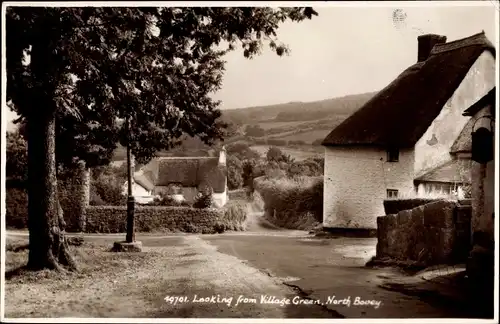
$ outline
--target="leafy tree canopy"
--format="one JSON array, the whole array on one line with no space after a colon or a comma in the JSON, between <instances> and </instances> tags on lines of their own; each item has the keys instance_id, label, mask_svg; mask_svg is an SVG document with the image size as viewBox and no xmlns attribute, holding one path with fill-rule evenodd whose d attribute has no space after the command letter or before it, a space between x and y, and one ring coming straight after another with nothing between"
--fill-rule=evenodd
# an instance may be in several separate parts
<instances>
[{"instance_id":1,"label":"leafy tree canopy","mask_svg":"<svg viewBox=\"0 0 500 324\"><path fill-rule=\"evenodd\" d=\"M289 20L298 22L317 14L312 8L218 8L206 7L158 8L138 7L134 8L88 7L77 8L9 7L7 11L7 43L8 99L17 113L23 117L36 119L42 115L56 113L58 117L58 153L61 161L85 160L92 164L102 164L101 158L108 158L117 140L124 146L129 138L134 155L143 164L159 150L171 148L179 143L182 135L197 136L208 144L223 138L225 123L220 120L219 102L209 96L220 88L224 69L224 54L240 46L245 57L250 58L260 53L265 43L279 55L288 54L288 48L275 37L279 24ZM125 127L124 118L130 118L130 131Z\"/></svg>"}]
</instances>

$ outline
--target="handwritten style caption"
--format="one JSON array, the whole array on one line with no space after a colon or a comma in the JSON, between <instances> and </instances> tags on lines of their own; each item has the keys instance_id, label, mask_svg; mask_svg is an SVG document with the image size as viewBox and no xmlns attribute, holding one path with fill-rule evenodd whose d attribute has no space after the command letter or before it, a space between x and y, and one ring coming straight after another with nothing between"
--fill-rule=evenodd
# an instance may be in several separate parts
<instances>
[{"instance_id":1,"label":"handwritten style caption","mask_svg":"<svg viewBox=\"0 0 500 324\"><path fill-rule=\"evenodd\" d=\"M354 306L367 306L377 309L382 305L381 301L375 300L366 300L358 296L352 297L350 296L340 299L335 296L328 296L325 300L305 298L298 296L291 298L281 298L270 295L261 295L259 298L247 297L240 295L236 298L218 295L200 296L196 295L191 297L185 296L167 296L163 299L167 303L173 305L183 304L187 303L224 304L230 307L235 307L242 304L272 304L283 307L289 305L336 305L349 307Z\"/></svg>"}]
</instances>

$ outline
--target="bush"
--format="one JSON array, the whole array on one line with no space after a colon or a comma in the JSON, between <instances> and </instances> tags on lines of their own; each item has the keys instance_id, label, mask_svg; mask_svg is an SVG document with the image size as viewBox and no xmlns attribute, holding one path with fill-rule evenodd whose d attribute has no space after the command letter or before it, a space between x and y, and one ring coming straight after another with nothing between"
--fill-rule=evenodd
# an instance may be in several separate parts
<instances>
[{"instance_id":1,"label":"bush","mask_svg":"<svg viewBox=\"0 0 500 324\"><path fill-rule=\"evenodd\" d=\"M207 187L200 190L200 191L195 198L193 203L193 207L202 209L205 208L211 208L213 205L213 190L211 187Z\"/></svg>"},{"instance_id":2,"label":"bush","mask_svg":"<svg viewBox=\"0 0 500 324\"><path fill-rule=\"evenodd\" d=\"M94 185L91 185L90 188L89 201L89 205L92 206L102 206L106 205L106 203L98 194Z\"/></svg>"},{"instance_id":3,"label":"bush","mask_svg":"<svg viewBox=\"0 0 500 324\"><path fill-rule=\"evenodd\" d=\"M260 194L264 202L264 208L271 222L279 226L290 228L307 230L313 228L322 222L323 212L323 177L303 177L289 178L283 177L279 179L265 179L259 178L255 180L256 189Z\"/></svg>"},{"instance_id":4,"label":"bush","mask_svg":"<svg viewBox=\"0 0 500 324\"><path fill-rule=\"evenodd\" d=\"M284 154L283 153L280 148L274 146L270 146L266 154L266 158L268 162L274 161L279 162Z\"/></svg>"},{"instance_id":5,"label":"bush","mask_svg":"<svg viewBox=\"0 0 500 324\"><path fill-rule=\"evenodd\" d=\"M242 175L243 171L243 167L242 163L236 156L230 155L227 158L228 179L227 177L228 184L228 189L232 190L240 188L243 184L243 179Z\"/></svg>"},{"instance_id":6,"label":"bush","mask_svg":"<svg viewBox=\"0 0 500 324\"><path fill-rule=\"evenodd\" d=\"M91 186L94 186L94 189L98 196L108 205L116 206L125 205L127 201L127 197L122 193L122 188L112 183L106 181L101 180L93 183Z\"/></svg>"},{"instance_id":7,"label":"bush","mask_svg":"<svg viewBox=\"0 0 500 324\"><path fill-rule=\"evenodd\" d=\"M323 175L323 166L318 163L312 159L309 159L301 161L293 162L289 167L287 171L290 177L299 176L311 176L313 177Z\"/></svg>"},{"instance_id":8,"label":"bush","mask_svg":"<svg viewBox=\"0 0 500 324\"><path fill-rule=\"evenodd\" d=\"M286 177L286 171L279 168L270 168L265 170L265 174L266 178L271 179L278 179Z\"/></svg>"},{"instance_id":9,"label":"bush","mask_svg":"<svg viewBox=\"0 0 500 324\"><path fill-rule=\"evenodd\" d=\"M247 213L246 206L244 203L229 203L229 205L225 208L224 215L224 219L228 222L232 224L242 224L246 221L247 217ZM238 229L233 229L236 230Z\"/></svg>"},{"instance_id":10,"label":"bush","mask_svg":"<svg viewBox=\"0 0 500 324\"><path fill-rule=\"evenodd\" d=\"M237 143L232 143L227 145L226 148L226 152L228 156L234 156L240 160L242 161L247 159L249 160L254 159L258 159L262 156L258 152L250 148L250 146L248 143L240 142L235 142Z\"/></svg>"}]
</instances>

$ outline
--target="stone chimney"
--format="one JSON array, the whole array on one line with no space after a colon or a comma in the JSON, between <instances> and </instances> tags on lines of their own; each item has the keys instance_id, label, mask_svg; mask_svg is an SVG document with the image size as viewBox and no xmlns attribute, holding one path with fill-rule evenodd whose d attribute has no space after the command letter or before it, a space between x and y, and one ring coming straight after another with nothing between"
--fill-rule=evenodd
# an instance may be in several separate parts
<instances>
[{"instance_id":1,"label":"stone chimney","mask_svg":"<svg viewBox=\"0 0 500 324\"><path fill-rule=\"evenodd\" d=\"M417 62L422 62L426 60L429 56L433 47L437 44L441 44L446 42L446 36L439 35L433 34L426 34L417 37L418 43L418 58Z\"/></svg>"},{"instance_id":2,"label":"stone chimney","mask_svg":"<svg viewBox=\"0 0 500 324\"><path fill-rule=\"evenodd\" d=\"M219 158L218 162L220 166L221 165L225 166L226 164L226 150L224 146L222 146L221 150L219 152Z\"/></svg>"}]
</instances>

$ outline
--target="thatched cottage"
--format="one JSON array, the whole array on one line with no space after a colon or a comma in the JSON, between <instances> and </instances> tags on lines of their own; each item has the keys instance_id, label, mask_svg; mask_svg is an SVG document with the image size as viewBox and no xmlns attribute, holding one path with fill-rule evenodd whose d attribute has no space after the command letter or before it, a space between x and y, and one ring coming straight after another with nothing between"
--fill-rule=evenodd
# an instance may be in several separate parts
<instances>
[{"instance_id":1,"label":"thatched cottage","mask_svg":"<svg viewBox=\"0 0 500 324\"><path fill-rule=\"evenodd\" d=\"M227 191L227 180L226 157L225 149L222 148L217 157L164 157L156 158L136 172L134 174L133 194L138 202L144 202L151 201L153 197L162 194L170 195L174 198L181 199L192 202L200 190L209 187L213 190L213 196L215 207L221 207L225 205L228 198Z\"/></svg>"},{"instance_id":2,"label":"thatched cottage","mask_svg":"<svg viewBox=\"0 0 500 324\"><path fill-rule=\"evenodd\" d=\"M467 177L470 156L469 133L464 129L471 126L470 117L462 115L463 111L490 91L495 85L495 48L482 32L463 39L447 42L445 36L429 34L418 37L417 62L401 73L398 77L331 132L323 141L325 150L324 215L324 228L355 228L376 229L376 217L384 214L383 201L388 198L416 195L418 190L425 190L434 185L451 191L454 185L444 188L441 184L459 184L470 181Z\"/></svg>"}]
</instances>

